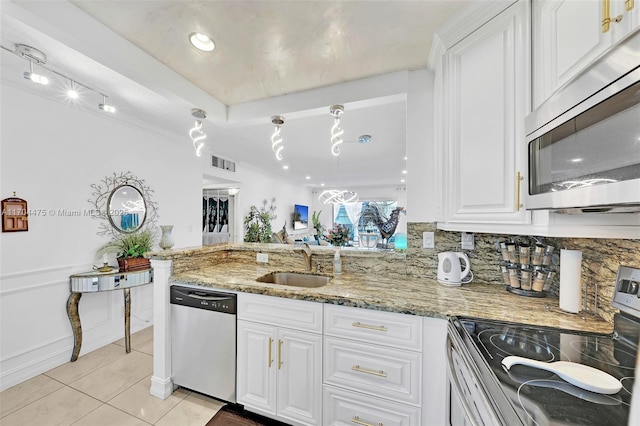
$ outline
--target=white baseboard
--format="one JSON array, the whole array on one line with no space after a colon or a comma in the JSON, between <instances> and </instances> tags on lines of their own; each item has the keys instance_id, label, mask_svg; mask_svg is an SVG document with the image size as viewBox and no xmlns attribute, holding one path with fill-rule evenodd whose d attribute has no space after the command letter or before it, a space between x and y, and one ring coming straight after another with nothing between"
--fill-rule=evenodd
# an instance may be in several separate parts
<instances>
[{"instance_id":1,"label":"white baseboard","mask_svg":"<svg viewBox=\"0 0 640 426\"><path fill-rule=\"evenodd\" d=\"M159 398L163 400L167 399L173 392L174 386L173 382L171 378L164 380L155 376L152 376L151 381L150 394L155 397Z\"/></svg>"},{"instance_id":2,"label":"white baseboard","mask_svg":"<svg viewBox=\"0 0 640 426\"><path fill-rule=\"evenodd\" d=\"M15 356L11 362L20 366L9 371L0 367L0 392L46 372L63 364L70 362L71 355L73 350L73 344L70 345L66 345L62 348L57 347L60 345L49 344L41 346L37 350L48 354L36 360L30 360L32 351ZM80 356L82 356L122 339L124 336L124 328L115 330L110 334L92 338L87 338L84 334ZM152 308L139 313L136 319L132 314L131 323L131 335L152 325ZM149 321L145 320L151 317Z\"/></svg>"}]
</instances>

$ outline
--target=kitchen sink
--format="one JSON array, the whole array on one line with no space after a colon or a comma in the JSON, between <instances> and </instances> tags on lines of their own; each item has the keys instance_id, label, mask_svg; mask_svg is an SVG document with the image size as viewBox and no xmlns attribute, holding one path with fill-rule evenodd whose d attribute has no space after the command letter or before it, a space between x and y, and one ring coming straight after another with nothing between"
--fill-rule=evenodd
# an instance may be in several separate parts
<instances>
[{"instance_id":1,"label":"kitchen sink","mask_svg":"<svg viewBox=\"0 0 640 426\"><path fill-rule=\"evenodd\" d=\"M331 277L330 276L307 273L285 272L272 272L257 278L256 281L260 282L291 286L309 288L315 288L327 285Z\"/></svg>"}]
</instances>

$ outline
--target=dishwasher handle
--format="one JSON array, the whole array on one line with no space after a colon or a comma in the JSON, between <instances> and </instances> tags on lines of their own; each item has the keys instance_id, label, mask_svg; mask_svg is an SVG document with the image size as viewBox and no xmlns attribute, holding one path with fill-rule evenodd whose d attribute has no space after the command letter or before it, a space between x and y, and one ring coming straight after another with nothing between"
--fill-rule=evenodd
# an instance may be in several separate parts
<instances>
[{"instance_id":1,"label":"dishwasher handle","mask_svg":"<svg viewBox=\"0 0 640 426\"><path fill-rule=\"evenodd\" d=\"M219 297L221 296L216 296L202 295L195 293L191 293L185 296L188 297L195 299L211 301L220 301L229 300L233 299L233 297L227 296Z\"/></svg>"}]
</instances>

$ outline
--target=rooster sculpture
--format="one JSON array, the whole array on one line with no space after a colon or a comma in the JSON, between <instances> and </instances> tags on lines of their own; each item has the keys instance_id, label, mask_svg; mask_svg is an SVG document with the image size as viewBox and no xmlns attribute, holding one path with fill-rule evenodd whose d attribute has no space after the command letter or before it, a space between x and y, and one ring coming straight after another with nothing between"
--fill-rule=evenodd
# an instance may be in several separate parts
<instances>
[{"instance_id":1,"label":"rooster sculpture","mask_svg":"<svg viewBox=\"0 0 640 426\"><path fill-rule=\"evenodd\" d=\"M374 223L380 232L381 236L387 241L394 234L399 221L399 214L405 208L401 207L395 208L388 219L380 212L379 207L374 204L366 205L361 212L359 220L359 227L364 227L367 223L372 222Z\"/></svg>"}]
</instances>

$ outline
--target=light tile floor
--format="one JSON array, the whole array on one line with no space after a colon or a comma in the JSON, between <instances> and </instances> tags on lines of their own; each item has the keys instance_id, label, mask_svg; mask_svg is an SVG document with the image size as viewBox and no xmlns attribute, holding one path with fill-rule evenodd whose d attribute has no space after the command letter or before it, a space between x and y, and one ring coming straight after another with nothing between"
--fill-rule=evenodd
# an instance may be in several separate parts
<instances>
[{"instance_id":1,"label":"light tile floor","mask_svg":"<svg viewBox=\"0 0 640 426\"><path fill-rule=\"evenodd\" d=\"M40 426L63 425L86 426L137 426L148 425L171 426L204 426L225 403L181 388L164 401L149 394L152 371L153 327L149 327L131 336L131 353L125 352L123 339L80 357L76 362L67 363L6 390L0 393L0 426Z\"/></svg>"}]
</instances>

